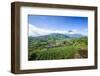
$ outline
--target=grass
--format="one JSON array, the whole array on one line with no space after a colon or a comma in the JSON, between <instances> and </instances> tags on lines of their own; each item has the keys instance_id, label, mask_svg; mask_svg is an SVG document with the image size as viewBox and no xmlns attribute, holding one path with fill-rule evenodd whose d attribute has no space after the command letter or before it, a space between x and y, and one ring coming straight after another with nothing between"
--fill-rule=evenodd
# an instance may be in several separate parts
<instances>
[{"instance_id":1,"label":"grass","mask_svg":"<svg viewBox=\"0 0 100 76\"><path fill-rule=\"evenodd\" d=\"M41 43L43 42L36 42L36 44L35 42L35 40L33 44L31 42L32 46L31 44L31 48L30 46L29 49L28 59L31 60L49 60L64 59L68 59L83 58L87 58L88 56L87 43L87 39L83 38L78 38L80 39L66 39L57 41L57 39L55 43L55 41L51 41L49 44L48 41L46 42ZM47 48L49 47L45 47L51 43L53 43L52 46L54 47ZM34 43L35 43L35 44L34 46Z\"/></svg>"}]
</instances>

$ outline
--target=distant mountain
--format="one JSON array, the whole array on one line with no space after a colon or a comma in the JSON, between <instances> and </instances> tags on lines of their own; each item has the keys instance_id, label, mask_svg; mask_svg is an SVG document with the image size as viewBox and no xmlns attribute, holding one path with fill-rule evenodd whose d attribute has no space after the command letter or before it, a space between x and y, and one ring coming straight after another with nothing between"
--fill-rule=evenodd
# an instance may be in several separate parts
<instances>
[{"instance_id":1,"label":"distant mountain","mask_svg":"<svg viewBox=\"0 0 100 76\"><path fill-rule=\"evenodd\" d=\"M68 37L73 38L79 38L84 36L81 34L67 34Z\"/></svg>"},{"instance_id":2,"label":"distant mountain","mask_svg":"<svg viewBox=\"0 0 100 76\"><path fill-rule=\"evenodd\" d=\"M71 38L69 36L62 34L57 33L53 33L51 34L42 36L34 37L30 36L29 38L33 39L32 38L35 40L44 40L42 41L51 40L60 40L68 38Z\"/></svg>"},{"instance_id":3,"label":"distant mountain","mask_svg":"<svg viewBox=\"0 0 100 76\"><path fill-rule=\"evenodd\" d=\"M84 37L80 34L61 34L57 33L53 33L51 34L42 36L34 37L30 36L29 38L35 40L39 40L37 41L41 40L43 41L50 40L62 40L68 38L77 38Z\"/></svg>"},{"instance_id":4,"label":"distant mountain","mask_svg":"<svg viewBox=\"0 0 100 76\"><path fill-rule=\"evenodd\" d=\"M54 33L47 35L48 36L60 38L70 38L70 37L64 34L57 33Z\"/></svg>"}]
</instances>

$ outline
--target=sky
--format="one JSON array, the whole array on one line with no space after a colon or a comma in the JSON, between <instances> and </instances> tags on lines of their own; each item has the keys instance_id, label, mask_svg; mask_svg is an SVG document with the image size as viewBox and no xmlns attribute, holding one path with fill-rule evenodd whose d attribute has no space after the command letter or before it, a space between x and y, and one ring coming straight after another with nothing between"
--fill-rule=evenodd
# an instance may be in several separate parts
<instances>
[{"instance_id":1,"label":"sky","mask_svg":"<svg viewBox=\"0 0 100 76\"><path fill-rule=\"evenodd\" d=\"M88 17L81 17L67 16L54 16L40 15L29 15L28 18L29 31L29 35L31 36L35 36L46 35L51 33L55 33L70 34L78 34L87 35L88 33L87 29L88 31Z\"/></svg>"}]
</instances>

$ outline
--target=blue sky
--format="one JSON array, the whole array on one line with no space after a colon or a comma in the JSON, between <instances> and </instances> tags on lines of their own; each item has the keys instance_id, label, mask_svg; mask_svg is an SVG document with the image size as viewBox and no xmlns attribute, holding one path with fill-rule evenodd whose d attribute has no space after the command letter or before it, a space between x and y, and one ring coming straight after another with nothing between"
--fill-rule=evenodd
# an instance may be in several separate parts
<instances>
[{"instance_id":1,"label":"blue sky","mask_svg":"<svg viewBox=\"0 0 100 76\"><path fill-rule=\"evenodd\" d=\"M80 33L80 34L87 35L88 23L88 17L81 17L67 16L51 16L37 15L29 15L28 18L28 24L32 24L31 25L41 29L49 30L53 30L53 31L57 30L58 32L58 30L61 31L73 32Z\"/></svg>"}]
</instances>

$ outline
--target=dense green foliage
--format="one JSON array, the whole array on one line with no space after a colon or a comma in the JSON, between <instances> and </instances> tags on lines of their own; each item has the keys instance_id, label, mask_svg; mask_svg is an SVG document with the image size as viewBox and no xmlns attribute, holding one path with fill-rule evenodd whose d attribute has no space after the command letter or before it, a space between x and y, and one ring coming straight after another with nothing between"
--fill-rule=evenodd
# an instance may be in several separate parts
<instances>
[{"instance_id":1,"label":"dense green foliage","mask_svg":"<svg viewBox=\"0 0 100 76\"><path fill-rule=\"evenodd\" d=\"M29 37L28 40L28 52L29 50L28 55L28 59L31 60L47 60L62 59L67 59L82 58L87 58L88 51L87 49L88 41L87 43L88 39L87 37L75 37L77 38L73 37L69 37L61 34L50 34L52 35L48 35L36 37Z\"/></svg>"}]
</instances>

